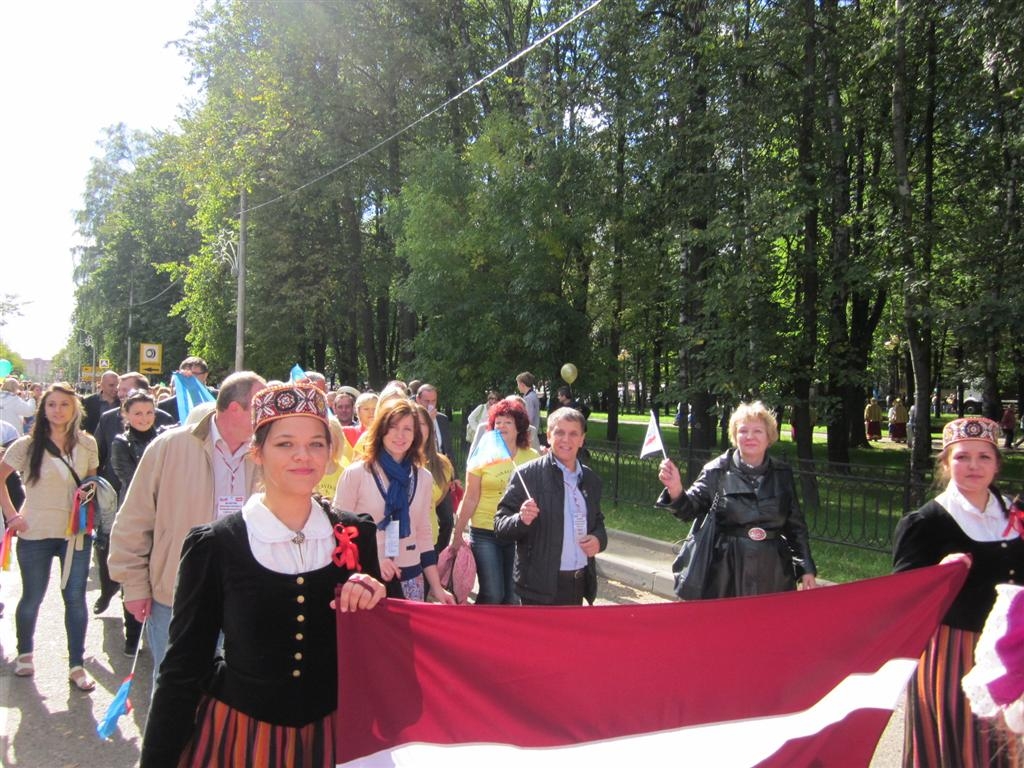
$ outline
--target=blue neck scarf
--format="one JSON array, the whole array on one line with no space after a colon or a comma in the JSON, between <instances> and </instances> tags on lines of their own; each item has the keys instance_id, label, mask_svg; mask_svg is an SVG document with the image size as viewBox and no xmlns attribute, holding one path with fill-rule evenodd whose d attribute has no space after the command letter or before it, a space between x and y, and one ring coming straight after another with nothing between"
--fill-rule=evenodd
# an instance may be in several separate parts
<instances>
[{"instance_id":1,"label":"blue neck scarf","mask_svg":"<svg viewBox=\"0 0 1024 768\"><path fill-rule=\"evenodd\" d=\"M399 522L399 538L408 538L411 534L410 511L410 500L415 491L415 484L411 458L407 456L401 463L397 462L387 451L382 451L377 460L390 484L385 491L376 475L378 488L385 500L385 515L378 527L382 529L395 519Z\"/></svg>"}]
</instances>

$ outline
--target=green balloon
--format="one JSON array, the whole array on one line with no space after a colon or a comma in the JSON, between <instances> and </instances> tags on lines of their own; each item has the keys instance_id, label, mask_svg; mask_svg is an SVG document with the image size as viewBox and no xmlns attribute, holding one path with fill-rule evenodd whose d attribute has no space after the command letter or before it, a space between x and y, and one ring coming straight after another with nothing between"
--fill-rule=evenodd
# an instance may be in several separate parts
<instances>
[{"instance_id":1,"label":"green balloon","mask_svg":"<svg viewBox=\"0 0 1024 768\"><path fill-rule=\"evenodd\" d=\"M13 369L13 365L9 360L5 359L0 359L0 377L6 377L10 375Z\"/></svg>"},{"instance_id":2,"label":"green balloon","mask_svg":"<svg viewBox=\"0 0 1024 768\"><path fill-rule=\"evenodd\" d=\"M571 386L578 376L578 371L575 365L571 363L565 363L561 368L560 372L563 379Z\"/></svg>"}]
</instances>

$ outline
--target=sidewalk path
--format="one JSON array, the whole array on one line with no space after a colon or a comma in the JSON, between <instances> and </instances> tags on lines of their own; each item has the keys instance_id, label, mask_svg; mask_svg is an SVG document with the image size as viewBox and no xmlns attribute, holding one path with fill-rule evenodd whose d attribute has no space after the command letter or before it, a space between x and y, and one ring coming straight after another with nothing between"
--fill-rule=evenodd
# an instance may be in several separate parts
<instances>
[{"instance_id":1,"label":"sidewalk path","mask_svg":"<svg viewBox=\"0 0 1024 768\"><path fill-rule=\"evenodd\" d=\"M97 724L104 716L113 697L130 670L131 659L123 655L122 622L116 600L100 618L92 615L91 606L99 594L98 583L91 577L86 601L90 611L86 642L86 669L97 681L97 689L88 695L70 687L67 678L68 658L59 583L60 574L55 564L37 624L34 655L36 674L31 679L13 676L13 660L17 653L14 623L15 606L22 592L16 559L11 571L0 574L0 598L5 604L4 618L0 620L0 645L4 661L0 674L0 765L30 768L53 767L126 768L138 763L142 729L148 709L152 673L151 658L146 650L141 652L130 699L135 709L121 719L110 743L101 741L96 733Z\"/></svg>"}]
</instances>

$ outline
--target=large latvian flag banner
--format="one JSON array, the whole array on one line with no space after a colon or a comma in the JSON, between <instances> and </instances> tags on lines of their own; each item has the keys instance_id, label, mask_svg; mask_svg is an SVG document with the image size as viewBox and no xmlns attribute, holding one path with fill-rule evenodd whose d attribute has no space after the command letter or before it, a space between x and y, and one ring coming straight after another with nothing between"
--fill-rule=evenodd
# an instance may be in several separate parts
<instances>
[{"instance_id":1,"label":"large latvian flag banner","mask_svg":"<svg viewBox=\"0 0 1024 768\"><path fill-rule=\"evenodd\" d=\"M834 587L749 598L633 606L563 607L447 606L386 600L372 611L338 614L339 702L336 730L339 765L542 768L587 765L837 766L866 766L927 641L965 579L968 566L957 562Z\"/></svg>"}]
</instances>

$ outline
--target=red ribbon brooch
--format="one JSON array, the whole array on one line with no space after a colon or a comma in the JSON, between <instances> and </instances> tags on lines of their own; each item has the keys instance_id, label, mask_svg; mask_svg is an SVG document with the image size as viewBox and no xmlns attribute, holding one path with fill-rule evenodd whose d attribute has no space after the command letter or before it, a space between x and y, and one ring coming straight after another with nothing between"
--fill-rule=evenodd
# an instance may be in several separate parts
<instances>
[{"instance_id":1,"label":"red ribbon brooch","mask_svg":"<svg viewBox=\"0 0 1024 768\"><path fill-rule=\"evenodd\" d=\"M1024 499L1019 495L1014 498L1008 513L1008 523L1001 536L1006 537L1012 530L1016 530L1019 535L1024 539Z\"/></svg>"},{"instance_id":2,"label":"red ribbon brooch","mask_svg":"<svg viewBox=\"0 0 1024 768\"><path fill-rule=\"evenodd\" d=\"M338 522L334 527L334 536L338 542L332 554L333 563L338 567L344 567L351 571L361 572L359 560L358 548L353 541L359 536L357 526L346 526Z\"/></svg>"}]
</instances>

